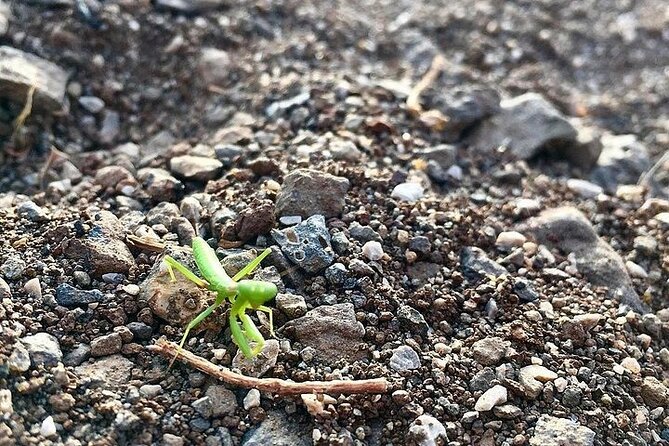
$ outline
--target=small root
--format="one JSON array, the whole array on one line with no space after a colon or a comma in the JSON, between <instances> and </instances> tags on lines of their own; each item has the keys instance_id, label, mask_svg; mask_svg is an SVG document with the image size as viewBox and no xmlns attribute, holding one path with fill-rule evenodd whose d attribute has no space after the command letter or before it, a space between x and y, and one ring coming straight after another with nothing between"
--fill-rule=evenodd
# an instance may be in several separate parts
<instances>
[{"instance_id":1,"label":"small root","mask_svg":"<svg viewBox=\"0 0 669 446\"><path fill-rule=\"evenodd\" d=\"M406 105L410 114L415 117L419 117L423 113L423 109L420 103L420 96L424 90L432 84L437 78L445 66L445 59L441 54L437 54L433 59L430 67L417 84L413 87L406 100Z\"/></svg>"},{"instance_id":2,"label":"small root","mask_svg":"<svg viewBox=\"0 0 669 446\"><path fill-rule=\"evenodd\" d=\"M205 359L185 350L179 351L179 345L160 338L154 345L147 346L148 350L159 354L171 360L178 353L178 360L215 378L232 385L243 388L253 388L279 395L316 394L376 394L387 393L390 387L390 382L383 378L348 381L344 380L296 382L273 378L258 378L250 377L236 373L227 368L218 366Z\"/></svg>"}]
</instances>

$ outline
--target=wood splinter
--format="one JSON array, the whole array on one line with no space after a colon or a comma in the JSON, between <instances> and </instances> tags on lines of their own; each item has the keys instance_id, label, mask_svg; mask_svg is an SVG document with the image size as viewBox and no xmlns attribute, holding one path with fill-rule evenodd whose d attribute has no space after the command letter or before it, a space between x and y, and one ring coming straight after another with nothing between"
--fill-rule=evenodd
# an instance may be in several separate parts
<instances>
[{"instance_id":1,"label":"wood splinter","mask_svg":"<svg viewBox=\"0 0 669 446\"><path fill-rule=\"evenodd\" d=\"M386 379L382 378L359 380L307 381L302 383L273 378L255 378L236 373L227 368L218 366L203 358L185 350L179 350L178 345L161 338L154 345L147 346L148 350L159 354L170 360L178 353L178 360L215 378L232 385L243 388L252 388L280 395L293 395L314 393L319 394L379 394L388 392L390 384Z\"/></svg>"},{"instance_id":2,"label":"wood splinter","mask_svg":"<svg viewBox=\"0 0 669 446\"><path fill-rule=\"evenodd\" d=\"M419 116L423 113L423 109L420 103L420 96L424 90L434 82L444 68L446 60L441 54L437 54L433 59L429 69L411 91L406 100L407 111L415 117Z\"/></svg>"}]
</instances>

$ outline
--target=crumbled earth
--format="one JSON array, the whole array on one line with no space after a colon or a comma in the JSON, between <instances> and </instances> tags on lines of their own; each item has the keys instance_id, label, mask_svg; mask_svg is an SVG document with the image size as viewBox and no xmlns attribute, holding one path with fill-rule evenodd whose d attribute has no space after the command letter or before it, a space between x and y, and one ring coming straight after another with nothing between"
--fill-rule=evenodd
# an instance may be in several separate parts
<instances>
[{"instance_id":1,"label":"crumbled earth","mask_svg":"<svg viewBox=\"0 0 669 446\"><path fill-rule=\"evenodd\" d=\"M178 0L73 0L0 2L0 354L0 445L389 445L669 445L669 165L663 157L669 146L669 9L663 0L626 1L444 2L358 2ZM193 267L187 247L197 234L208 240L232 275L265 247L273 249L254 276L277 284L279 296L272 302L276 332L255 361L245 360L232 343L224 306L190 335L185 347L215 363L252 375L300 381L384 377L392 383L388 394L284 397L225 385L179 363L172 366L145 348L161 337L179 341L186 323L213 299L181 276L172 283L162 262L164 251ZM442 67L415 100L412 90L436 60ZM249 312L267 339L271 338L266 315Z\"/></svg>"}]
</instances>

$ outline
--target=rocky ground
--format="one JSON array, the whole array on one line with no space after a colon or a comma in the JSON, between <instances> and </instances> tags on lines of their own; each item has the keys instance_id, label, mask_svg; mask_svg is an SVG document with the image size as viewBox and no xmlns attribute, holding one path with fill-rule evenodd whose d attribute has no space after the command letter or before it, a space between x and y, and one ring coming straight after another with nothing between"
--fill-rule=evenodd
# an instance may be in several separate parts
<instances>
[{"instance_id":1,"label":"rocky ground","mask_svg":"<svg viewBox=\"0 0 669 446\"><path fill-rule=\"evenodd\" d=\"M669 145L669 8L662 0L632 2L611 0L508 2L474 1L418 3L409 0L360 2L169 0L44 0L0 2L0 330L0 444L326 445L651 445L669 444L669 165L662 157ZM190 337L186 348L214 362L254 375L299 381L385 377L393 384L388 394L285 397L229 387L179 363L168 371L167 361L144 348L162 336L176 342L192 317L211 302L211 296L182 278L172 284L161 262L164 251L189 264L188 246L196 233L211 242L229 273L238 270L260 249L273 248L256 276L278 284L273 339L263 314L252 315L269 341L254 364L243 361L232 342L223 309Z\"/></svg>"}]
</instances>

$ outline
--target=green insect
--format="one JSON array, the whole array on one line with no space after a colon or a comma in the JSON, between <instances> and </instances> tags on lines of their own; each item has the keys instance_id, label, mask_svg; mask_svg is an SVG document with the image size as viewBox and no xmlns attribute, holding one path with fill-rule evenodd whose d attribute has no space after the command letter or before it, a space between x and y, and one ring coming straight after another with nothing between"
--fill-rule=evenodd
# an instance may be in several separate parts
<instances>
[{"instance_id":1,"label":"green insect","mask_svg":"<svg viewBox=\"0 0 669 446\"><path fill-rule=\"evenodd\" d=\"M268 313L271 333L274 336L272 310L263 304L276 297L278 290L276 285L269 282L241 279L253 271L270 252L269 247L231 278L223 268L215 252L203 238L195 237L192 243L193 257L198 268L205 280L201 279L185 266L169 256L163 257L173 282L176 281L173 268L197 285L217 293L215 302L201 313L187 325L179 347L182 348L190 331L198 325L227 299L232 305L229 317L229 323L232 335L232 339L246 357L251 358L255 356L262 350L264 343L264 338L252 320L246 313L247 309L259 310ZM249 341L255 342L255 347L251 348Z\"/></svg>"}]
</instances>

